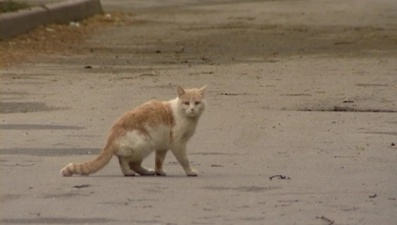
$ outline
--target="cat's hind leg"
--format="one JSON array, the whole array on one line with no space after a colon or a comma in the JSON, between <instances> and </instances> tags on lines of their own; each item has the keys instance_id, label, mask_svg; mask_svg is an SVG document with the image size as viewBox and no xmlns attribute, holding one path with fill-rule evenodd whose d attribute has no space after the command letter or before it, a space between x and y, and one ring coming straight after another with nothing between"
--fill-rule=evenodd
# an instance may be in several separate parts
<instances>
[{"instance_id":1,"label":"cat's hind leg","mask_svg":"<svg viewBox=\"0 0 397 225\"><path fill-rule=\"evenodd\" d=\"M129 161L129 165L130 169L134 171L142 176L151 176L155 175L155 171L152 169L146 168L141 165L142 163L142 161Z\"/></svg>"},{"instance_id":2,"label":"cat's hind leg","mask_svg":"<svg viewBox=\"0 0 397 225\"><path fill-rule=\"evenodd\" d=\"M118 156L118 158L121 170L125 177L126 176L135 176L135 171L131 169L129 164L130 160L129 157L122 156Z\"/></svg>"}]
</instances>

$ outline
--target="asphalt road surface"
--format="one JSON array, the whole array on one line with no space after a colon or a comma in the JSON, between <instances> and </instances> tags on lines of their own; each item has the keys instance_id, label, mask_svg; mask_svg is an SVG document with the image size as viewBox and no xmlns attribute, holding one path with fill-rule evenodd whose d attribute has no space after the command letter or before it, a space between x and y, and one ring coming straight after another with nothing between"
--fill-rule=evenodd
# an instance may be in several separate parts
<instances>
[{"instance_id":1,"label":"asphalt road surface","mask_svg":"<svg viewBox=\"0 0 397 225\"><path fill-rule=\"evenodd\" d=\"M397 3L393 0L370 1L338 0L313 1L307 0L261 1L152 1L102 0L105 11L123 11L130 14L122 25L101 30L82 44L71 47L79 50L79 54L37 55L34 59L0 71L1 81L1 180L1 224L261 224L311 224L316 225L369 224L395 225L397 221ZM69 162L81 162L93 158L104 145L107 132L114 120L125 111L153 98L167 100L176 97L176 86L200 87L208 84L207 97L208 107L201 119L196 134L188 145L189 158L199 177L187 177L171 153L166 157L165 167L168 177L123 177L116 159L98 173L85 177L60 177L59 170ZM154 157L150 156L143 165L153 167Z\"/></svg>"}]
</instances>

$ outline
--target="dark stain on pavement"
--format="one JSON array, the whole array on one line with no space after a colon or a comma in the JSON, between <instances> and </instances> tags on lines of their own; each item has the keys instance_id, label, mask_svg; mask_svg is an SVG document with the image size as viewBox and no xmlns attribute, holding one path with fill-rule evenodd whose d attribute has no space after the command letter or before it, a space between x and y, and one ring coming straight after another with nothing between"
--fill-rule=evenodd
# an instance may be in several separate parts
<instances>
[{"instance_id":1,"label":"dark stain on pavement","mask_svg":"<svg viewBox=\"0 0 397 225\"><path fill-rule=\"evenodd\" d=\"M0 129L3 130L80 130L86 128L84 127L77 126L59 125L55 125L35 124L0 124Z\"/></svg>"},{"instance_id":2,"label":"dark stain on pavement","mask_svg":"<svg viewBox=\"0 0 397 225\"><path fill-rule=\"evenodd\" d=\"M44 103L40 102L1 102L0 105L0 112L1 114L10 113L25 113L32 112L49 111L62 109L66 109L67 108L63 108L53 107L49 106Z\"/></svg>"},{"instance_id":3,"label":"dark stain on pavement","mask_svg":"<svg viewBox=\"0 0 397 225\"><path fill-rule=\"evenodd\" d=\"M88 155L92 154L95 155L99 153L100 149L101 148L2 148L4 149L0 149L0 153L3 155L22 155L43 156L56 156L75 155Z\"/></svg>"},{"instance_id":4,"label":"dark stain on pavement","mask_svg":"<svg viewBox=\"0 0 397 225\"><path fill-rule=\"evenodd\" d=\"M77 192L75 193L69 192L69 193L53 194L49 194L43 195L44 200L45 199L50 198L55 198L60 199L58 198L69 199L75 197L89 196L91 194L85 194Z\"/></svg>"},{"instance_id":5,"label":"dark stain on pavement","mask_svg":"<svg viewBox=\"0 0 397 225\"><path fill-rule=\"evenodd\" d=\"M113 220L105 218L67 218L47 217L41 217L37 218L5 218L1 219L1 224L93 224L104 223L115 222L115 220Z\"/></svg>"}]
</instances>

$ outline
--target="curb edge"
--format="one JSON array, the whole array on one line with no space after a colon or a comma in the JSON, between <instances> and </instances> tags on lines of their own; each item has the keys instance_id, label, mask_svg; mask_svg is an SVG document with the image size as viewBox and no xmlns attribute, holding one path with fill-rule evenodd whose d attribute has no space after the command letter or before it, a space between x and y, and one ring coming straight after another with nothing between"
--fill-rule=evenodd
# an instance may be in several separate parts
<instances>
[{"instance_id":1,"label":"curb edge","mask_svg":"<svg viewBox=\"0 0 397 225\"><path fill-rule=\"evenodd\" d=\"M101 6L100 0L68 0L63 2L51 4L43 6L39 6L15 12L0 15L0 40L5 40L23 33L42 25L53 23L66 23L72 21L81 20L85 18L99 13L103 13L102 4Z\"/></svg>"}]
</instances>

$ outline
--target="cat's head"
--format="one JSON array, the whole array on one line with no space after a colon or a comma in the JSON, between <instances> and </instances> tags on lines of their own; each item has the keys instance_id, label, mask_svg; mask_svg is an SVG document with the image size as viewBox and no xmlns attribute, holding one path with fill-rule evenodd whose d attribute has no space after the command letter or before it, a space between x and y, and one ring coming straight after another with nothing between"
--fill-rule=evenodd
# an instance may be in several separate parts
<instances>
[{"instance_id":1,"label":"cat's head","mask_svg":"<svg viewBox=\"0 0 397 225\"><path fill-rule=\"evenodd\" d=\"M204 110L206 106L206 102L204 98L204 94L206 89L206 86L203 87L198 89L197 88L189 89L184 89L178 86L177 90L178 94L178 107L183 116L194 118L195 117L199 117L202 113Z\"/></svg>"}]
</instances>

